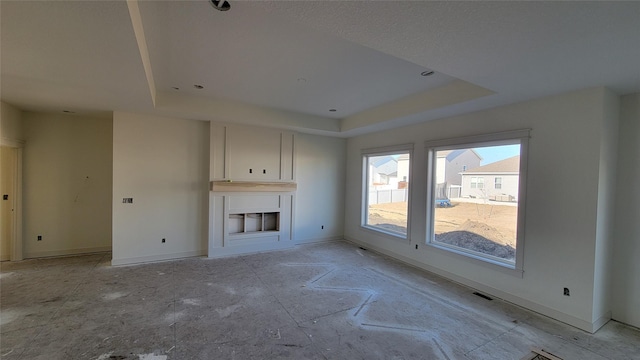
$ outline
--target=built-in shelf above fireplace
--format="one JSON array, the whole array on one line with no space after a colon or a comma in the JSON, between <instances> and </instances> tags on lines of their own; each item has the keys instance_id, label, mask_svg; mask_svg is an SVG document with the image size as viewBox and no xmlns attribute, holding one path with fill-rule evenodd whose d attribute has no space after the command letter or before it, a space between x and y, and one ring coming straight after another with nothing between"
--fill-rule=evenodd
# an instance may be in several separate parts
<instances>
[{"instance_id":1,"label":"built-in shelf above fireplace","mask_svg":"<svg viewBox=\"0 0 640 360\"><path fill-rule=\"evenodd\" d=\"M264 212L260 213L237 213L229 214L228 224L227 228L230 235L235 235L268 232L278 232L280 227L279 220L280 212Z\"/></svg>"},{"instance_id":2,"label":"built-in shelf above fireplace","mask_svg":"<svg viewBox=\"0 0 640 360\"><path fill-rule=\"evenodd\" d=\"M220 181L210 181L210 190L214 192L295 192L297 189L297 183L293 182L264 182L242 181L233 181L224 180Z\"/></svg>"}]
</instances>

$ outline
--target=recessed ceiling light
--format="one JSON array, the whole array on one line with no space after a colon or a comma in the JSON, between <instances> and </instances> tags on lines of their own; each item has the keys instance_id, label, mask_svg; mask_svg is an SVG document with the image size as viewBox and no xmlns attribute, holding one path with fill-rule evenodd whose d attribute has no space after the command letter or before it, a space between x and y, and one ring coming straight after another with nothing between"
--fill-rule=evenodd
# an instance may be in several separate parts
<instances>
[{"instance_id":1,"label":"recessed ceiling light","mask_svg":"<svg viewBox=\"0 0 640 360\"><path fill-rule=\"evenodd\" d=\"M196 84L195 83L194 88L199 89L203 89L204 87L204 86Z\"/></svg>"},{"instance_id":2,"label":"recessed ceiling light","mask_svg":"<svg viewBox=\"0 0 640 360\"><path fill-rule=\"evenodd\" d=\"M178 91L176 90L180 90L180 88L178 87L172 87L172 89Z\"/></svg>"},{"instance_id":3,"label":"recessed ceiling light","mask_svg":"<svg viewBox=\"0 0 640 360\"><path fill-rule=\"evenodd\" d=\"M431 70L426 70L421 73L421 76L430 76L434 74L436 72Z\"/></svg>"},{"instance_id":4,"label":"recessed ceiling light","mask_svg":"<svg viewBox=\"0 0 640 360\"><path fill-rule=\"evenodd\" d=\"M338 110L334 109L329 109L330 112L335 112Z\"/></svg>"},{"instance_id":5,"label":"recessed ceiling light","mask_svg":"<svg viewBox=\"0 0 640 360\"><path fill-rule=\"evenodd\" d=\"M210 4L217 10L222 11L228 11L230 8L230 4L228 1L224 0L210 0Z\"/></svg>"}]
</instances>

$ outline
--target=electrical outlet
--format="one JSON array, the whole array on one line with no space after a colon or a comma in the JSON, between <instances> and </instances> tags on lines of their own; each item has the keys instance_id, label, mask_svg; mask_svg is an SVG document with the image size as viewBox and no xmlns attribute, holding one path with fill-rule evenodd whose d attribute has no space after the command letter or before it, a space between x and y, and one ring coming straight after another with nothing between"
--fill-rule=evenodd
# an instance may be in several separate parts
<instances>
[{"instance_id":1,"label":"electrical outlet","mask_svg":"<svg viewBox=\"0 0 640 360\"><path fill-rule=\"evenodd\" d=\"M165 243L166 241L166 239L164 238L162 238L162 243Z\"/></svg>"},{"instance_id":2,"label":"electrical outlet","mask_svg":"<svg viewBox=\"0 0 640 360\"><path fill-rule=\"evenodd\" d=\"M570 292L569 288L567 288L565 287L563 291L563 295L566 296L570 296Z\"/></svg>"},{"instance_id":3,"label":"electrical outlet","mask_svg":"<svg viewBox=\"0 0 640 360\"><path fill-rule=\"evenodd\" d=\"M321 229L324 229L324 225L323 226L322 224Z\"/></svg>"},{"instance_id":4,"label":"electrical outlet","mask_svg":"<svg viewBox=\"0 0 640 360\"><path fill-rule=\"evenodd\" d=\"M415 249L418 249L418 244L415 244Z\"/></svg>"},{"instance_id":5,"label":"electrical outlet","mask_svg":"<svg viewBox=\"0 0 640 360\"><path fill-rule=\"evenodd\" d=\"M37 241L42 241L42 235L38 235L37 237Z\"/></svg>"}]
</instances>

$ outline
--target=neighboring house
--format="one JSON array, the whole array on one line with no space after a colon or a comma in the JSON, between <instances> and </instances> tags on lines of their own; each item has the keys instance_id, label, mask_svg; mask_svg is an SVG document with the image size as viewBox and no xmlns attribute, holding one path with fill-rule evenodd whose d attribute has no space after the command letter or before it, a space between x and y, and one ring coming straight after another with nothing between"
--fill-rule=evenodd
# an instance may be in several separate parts
<instances>
[{"instance_id":1,"label":"neighboring house","mask_svg":"<svg viewBox=\"0 0 640 360\"><path fill-rule=\"evenodd\" d=\"M409 177L409 162L410 158L409 154L404 154L399 156L397 160L398 162L398 169L397 173L398 179L398 189L407 189L410 180Z\"/></svg>"},{"instance_id":2,"label":"neighboring house","mask_svg":"<svg viewBox=\"0 0 640 360\"><path fill-rule=\"evenodd\" d=\"M393 188L396 188L398 183L398 162L393 156L383 156L371 161L369 165L370 179L373 186L389 185Z\"/></svg>"},{"instance_id":3,"label":"neighboring house","mask_svg":"<svg viewBox=\"0 0 640 360\"><path fill-rule=\"evenodd\" d=\"M518 195L520 156L513 157L471 169L461 173L462 181L462 197L480 198L499 201L517 201Z\"/></svg>"},{"instance_id":4,"label":"neighboring house","mask_svg":"<svg viewBox=\"0 0 640 360\"><path fill-rule=\"evenodd\" d=\"M464 172L470 169L479 167L482 157L472 149L459 149L455 150L449 150L437 151L436 156L436 168L437 198L453 198L461 196L461 191L462 179L460 173Z\"/></svg>"}]
</instances>

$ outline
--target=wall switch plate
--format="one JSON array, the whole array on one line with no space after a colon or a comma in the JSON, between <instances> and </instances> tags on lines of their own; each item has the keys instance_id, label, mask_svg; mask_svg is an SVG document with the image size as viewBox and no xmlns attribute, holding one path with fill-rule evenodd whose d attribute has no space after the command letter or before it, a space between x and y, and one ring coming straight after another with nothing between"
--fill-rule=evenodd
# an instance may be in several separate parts
<instances>
[{"instance_id":1,"label":"wall switch plate","mask_svg":"<svg viewBox=\"0 0 640 360\"><path fill-rule=\"evenodd\" d=\"M8 200L9 195L8 194L4 194L3 196L3 200Z\"/></svg>"},{"instance_id":2,"label":"wall switch plate","mask_svg":"<svg viewBox=\"0 0 640 360\"><path fill-rule=\"evenodd\" d=\"M123 201L121 202L128 204L132 204L133 202L133 198L123 198Z\"/></svg>"},{"instance_id":3,"label":"wall switch plate","mask_svg":"<svg viewBox=\"0 0 640 360\"><path fill-rule=\"evenodd\" d=\"M38 235L37 237L37 241L42 241L42 235Z\"/></svg>"}]
</instances>

